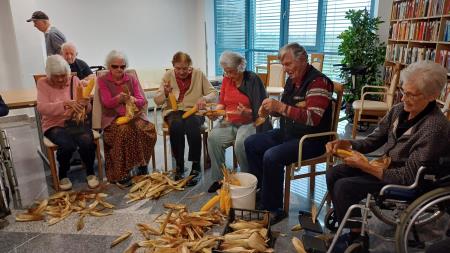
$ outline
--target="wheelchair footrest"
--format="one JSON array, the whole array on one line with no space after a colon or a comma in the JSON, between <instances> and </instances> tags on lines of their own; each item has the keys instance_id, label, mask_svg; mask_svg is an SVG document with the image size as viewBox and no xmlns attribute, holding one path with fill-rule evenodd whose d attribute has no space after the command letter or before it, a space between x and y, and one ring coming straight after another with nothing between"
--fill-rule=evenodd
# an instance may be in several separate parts
<instances>
[{"instance_id":1,"label":"wheelchair footrest","mask_svg":"<svg viewBox=\"0 0 450 253\"><path fill-rule=\"evenodd\" d=\"M309 234L304 234L306 235L303 235L302 239L306 252L311 253L323 253L327 252L327 247L325 241L322 240L314 236Z\"/></svg>"},{"instance_id":2,"label":"wheelchair footrest","mask_svg":"<svg viewBox=\"0 0 450 253\"><path fill-rule=\"evenodd\" d=\"M323 230L319 222L316 217L315 223L313 223L311 213L306 211L299 211L299 217L298 215L299 222L303 229L313 232L321 234L323 233Z\"/></svg>"}]
</instances>

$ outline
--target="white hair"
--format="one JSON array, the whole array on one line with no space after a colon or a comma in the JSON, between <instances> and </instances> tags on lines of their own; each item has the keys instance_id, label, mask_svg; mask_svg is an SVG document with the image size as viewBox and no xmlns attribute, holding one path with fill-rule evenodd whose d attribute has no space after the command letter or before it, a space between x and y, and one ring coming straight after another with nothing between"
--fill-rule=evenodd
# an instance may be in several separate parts
<instances>
[{"instance_id":1,"label":"white hair","mask_svg":"<svg viewBox=\"0 0 450 253\"><path fill-rule=\"evenodd\" d=\"M431 61L420 61L411 64L406 68L401 71L400 76L400 83L410 82L416 85L419 90L426 96L433 96L437 97L445 86L447 82L447 70L441 65Z\"/></svg>"},{"instance_id":2,"label":"white hair","mask_svg":"<svg viewBox=\"0 0 450 253\"><path fill-rule=\"evenodd\" d=\"M74 43L70 42L66 42L62 44L61 47L61 53L62 53L64 49L68 48L72 48L76 51L74 52L77 52L77 49Z\"/></svg>"},{"instance_id":3,"label":"white hair","mask_svg":"<svg viewBox=\"0 0 450 253\"><path fill-rule=\"evenodd\" d=\"M71 73L70 67L66 60L60 55L52 55L47 58L46 63L45 71L48 78L49 78L53 75L60 75L65 74L70 75Z\"/></svg>"},{"instance_id":4,"label":"white hair","mask_svg":"<svg viewBox=\"0 0 450 253\"><path fill-rule=\"evenodd\" d=\"M291 52L294 57L294 59L298 60L303 57L308 61L308 55L305 48L299 44L295 42L287 44L286 45L281 48L280 48L279 52L278 57L280 60L283 59L283 58L287 52Z\"/></svg>"},{"instance_id":5,"label":"white hair","mask_svg":"<svg viewBox=\"0 0 450 253\"><path fill-rule=\"evenodd\" d=\"M107 69L109 69L112 61L116 59L122 59L127 67L129 66L128 64L128 60L125 54L122 52L116 50L112 50L107 56L105 61L105 65Z\"/></svg>"},{"instance_id":6,"label":"white hair","mask_svg":"<svg viewBox=\"0 0 450 253\"><path fill-rule=\"evenodd\" d=\"M221 54L220 59L220 64L222 68L231 68L235 69L239 72L244 72L246 67L246 59L240 54L236 52L228 51L226 51Z\"/></svg>"}]
</instances>

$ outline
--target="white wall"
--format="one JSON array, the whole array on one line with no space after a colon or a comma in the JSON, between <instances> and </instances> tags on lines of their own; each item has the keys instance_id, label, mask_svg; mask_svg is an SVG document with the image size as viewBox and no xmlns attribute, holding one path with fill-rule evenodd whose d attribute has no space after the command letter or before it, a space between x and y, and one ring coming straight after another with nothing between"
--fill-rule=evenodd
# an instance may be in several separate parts
<instances>
[{"instance_id":1,"label":"white wall","mask_svg":"<svg viewBox=\"0 0 450 253\"><path fill-rule=\"evenodd\" d=\"M0 63L7 62L14 58L19 59L17 68L21 74L14 73L14 86L33 87L34 83L31 74L44 72L45 49L43 34L34 28L32 23L25 22L34 10L42 10L49 16L52 24L65 34L68 40L73 42L78 46L79 58L84 60L90 65L103 65L106 54L114 48L126 52L132 68L162 68L171 66L171 58L175 52L181 50L190 54L194 62L194 66L206 70L205 34L204 29L205 15L208 11L205 5L212 9L213 0L100 0L84 1L62 0L9 0L9 6L7 0L1 0L0 11L1 30L2 42L4 37L8 37L8 43L16 47L18 52L18 56L2 55L13 50L0 48ZM0 90L9 89L8 82L0 77ZM0 64L0 73L7 72L9 68L4 64ZM7 21L3 12L12 16L12 26ZM15 36L5 36L3 30L9 30L8 34L15 33ZM207 25L213 29L213 23Z\"/></svg>"},{"instance_id":2,"label":"white wall","mask_svg":"<svg viewBox=\"0 0 450 253\"><path fill-rule=\"evenodd\" d=\"M380 41L387 43L385 44L387 44L389 32L389 24L393 0L377 0L374 7L375 9L376 16L380 17L380 19L385 22L384 23L380 25L378 35L379 33Z\"/></svg>"}]
</instances>

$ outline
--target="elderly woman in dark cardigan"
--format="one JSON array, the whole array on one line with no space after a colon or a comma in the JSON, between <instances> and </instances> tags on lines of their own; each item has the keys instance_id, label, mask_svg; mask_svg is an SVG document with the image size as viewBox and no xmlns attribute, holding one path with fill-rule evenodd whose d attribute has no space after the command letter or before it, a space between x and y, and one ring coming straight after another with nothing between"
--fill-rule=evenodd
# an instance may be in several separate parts
<instances>
[{"instance_id":1,"label":"elderly woman in dark cardigan","mask_svg":"<svg viewBox=\"0 0 450 253\"><path fill-rule=\"evenodd\" d=\"M260 78L254 72L245 70L246 66L246 61L244 57L238 53L227 51L220 56L220 64L224 71L225 75L222 84L220 93L219 102L216 109L224 109L227 114L211 132L208 138L208 151L210 155L212 171L211 175L213 183L208 190L208 192L214 192L221 187L222 173L220 169L225 162L225 149L234 144L234 149L241 172L248 172L248 163L244 145L245 139L249 136L270 128L269 121L265 121L263 125L256 127L254 123L258 116L258 110L262 102L267 96L265 88Z\"/></svg>"},{"instance_id":2,"label":"elderly woman in dark cardigan","mask_svg":"<svg viewBox=\"0 0 450 253\"><path fill-rule=\"evenodd\" d=\"M394 106L382 120L374 132L364 139L358 140L338 140L330 142L326 145L327 152L336 153L338 149L351 149L359 152L343 159L344 163L327 170L326 175L328 190L330 192L337 220L341 222L346 212L351 205L356 204L366 197L368 193L377 193L385 184L392 184L409 185L413 183L421 163L428 161L436 161L441 157L449 154L450 146L450 127L447 119L436 104L436 99L447 82L447 70L435 62L422 61L411 64L401 72L400 79L402 86L401 91L403 95L402 102ZM350 233L342 235L339 239L335 252L341 252L357 238L360 232L360 224L347 222L347 226L351 229ZM386 168L369 163L362 154L371 153L384 145L383 154L392 160ZM354 212L352 216L360 216L360 212Z\"/></svg>"}]
</instances>

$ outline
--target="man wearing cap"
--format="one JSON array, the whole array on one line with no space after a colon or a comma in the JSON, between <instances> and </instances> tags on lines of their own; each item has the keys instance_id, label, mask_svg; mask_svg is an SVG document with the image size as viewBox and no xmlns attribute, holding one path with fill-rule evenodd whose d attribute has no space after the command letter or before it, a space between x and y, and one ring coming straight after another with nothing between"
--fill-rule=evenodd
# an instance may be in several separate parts
<instances>
[{"instance_id":1,"label":"man wearing cap","mask_svg":"<svg viewBox=\"0 0 450 253\"><path fill-rule=\"evenodd\" d=\"M66 40L65 36L56 28L49 23L49 18L44 12L40 11L35 11L32 15L30 19L27 20L27 22L33 21L34 25L39 31L43 32L45 36L46 48L47 56L56 54L60 54L61 46Z\"/></svg>"},{"instance_id":2,"label":"man wearing cap","mask_svg":"<svg viewBox=\"0 0 450 253\"><path fill-rule=\"evenodd\" d=\"M78 58L77 57L78 53L76 47L73 43L69 42L66 42L61 45L61 54L63 57L68 63L72 72L76 72L79 79L82 80L89 77L94 77L94 75L88 64L84 61Z\"/></svg>"}]
</instances>

